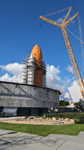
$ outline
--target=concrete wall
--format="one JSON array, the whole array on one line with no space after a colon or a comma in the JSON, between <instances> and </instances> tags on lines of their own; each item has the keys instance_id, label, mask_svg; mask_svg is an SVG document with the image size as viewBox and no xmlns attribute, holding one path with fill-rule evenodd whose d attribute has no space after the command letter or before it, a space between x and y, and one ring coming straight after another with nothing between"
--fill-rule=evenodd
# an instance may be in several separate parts
<instances>
[{"instance_id":1,"label":"concrete wall","mask_svg":"<svg viewBox=\"0 0 84 150\"><path fill-rule=\"evenodd\" d=\"M0 80L0 106L15 107L37 107L41 108L46 107L59 107L59 91L50 89L49 88L35 87L33 86L16 83L6 82L1 82Z\"/></svg>"}]
</instances>

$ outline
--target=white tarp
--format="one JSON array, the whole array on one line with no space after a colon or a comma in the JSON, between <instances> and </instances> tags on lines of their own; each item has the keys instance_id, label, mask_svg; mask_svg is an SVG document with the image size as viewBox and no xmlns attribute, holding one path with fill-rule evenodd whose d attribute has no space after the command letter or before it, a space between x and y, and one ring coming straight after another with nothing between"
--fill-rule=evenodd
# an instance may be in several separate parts
<instances>
[{"instance_id":1,"label":"white tarp","mask_svg":"<svg viewBox=\"0 0 84 150\"><path fill-rule=\"evenodd\" d=\"M75 107L74 104L72 104L68 107L70 108L74 108Z\"/></svg>"},{"instance_id":2,"label":"white tarp","mask_svg":"<svg viewBox=\"0 0 84 150\"><path fill-rule=\"evenodd\" d=\"M71 105L65 106L69 108L74 108L75 107L73 103Z\"/></svg>"},{"instance_id":3,"label":"white tarp","mask_svg":"<svg viewBox=\"0 0 84 150\"><path fill-rule=\"evenodd\" d=\"M68 89L72 98L73 102L77 102L81 99L83 99L81 94L79 86L71 86L73 87L69 87Z\"/></svg>"}]
</instances>

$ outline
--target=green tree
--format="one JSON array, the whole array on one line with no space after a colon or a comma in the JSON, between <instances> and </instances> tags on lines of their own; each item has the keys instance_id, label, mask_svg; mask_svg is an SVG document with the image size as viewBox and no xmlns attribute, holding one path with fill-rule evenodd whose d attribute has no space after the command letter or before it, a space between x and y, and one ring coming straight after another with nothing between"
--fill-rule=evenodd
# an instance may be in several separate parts
<instances>
[{"instance_id":1,"label":"green tree","mask_svg":"<svg viewBox=\"0 0 84 150\"><path fill-rule=\"evenodd\" d=\"M74 102L75 108L79 111L83 111L84 103L84 102L80 103L82 102L76 102L75 104Z\"/></svg>"},{"instance_id":2,"label":"green tree","mask_svg":"<svg viewBox=\"0 0 84 150\"><path fill-rule=\"evenodd\" d=\"M74 103L74 104L76 108L80 108L81 104L81 102L78 102Z\"/></svg>"},{"instance_id":3,"label":"green tree","mask_svg":"<svg viewBox=\"0 0 84 150\"><path fill-rule=\"evenodd\" d=\"M64 106L62 107L69 105L69 102L64 100L60 100L60 106Z\"/></svg>"}]
</instances>

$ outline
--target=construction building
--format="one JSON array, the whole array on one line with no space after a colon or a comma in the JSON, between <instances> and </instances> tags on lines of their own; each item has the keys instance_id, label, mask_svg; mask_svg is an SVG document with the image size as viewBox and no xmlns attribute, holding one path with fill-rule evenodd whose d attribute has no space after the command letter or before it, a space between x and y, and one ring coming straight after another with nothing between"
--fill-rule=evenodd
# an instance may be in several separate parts
<instances>
[{"instance_id":1,"label":"construction building","mask_svg":"<svg viewBox=\"0 0 84 150\"><path fill-rule=\"evenodd\" d=\"M40 115L40 117L43 113L47 113L48 112L48 108L51 107L59 108L59 95L61 94L59 90L54 90L46 87L46 66L43 60L43 57L42 52L39 46L37 45L35 45L30 55L24 61L24 66L23 70L22 79L21 83L17 83L0 81L0 112L4 107L17 108L17 115L19 116L26 115L30 116L30 115L34 116L35 115Z\"/></svg>"}]
</instances>

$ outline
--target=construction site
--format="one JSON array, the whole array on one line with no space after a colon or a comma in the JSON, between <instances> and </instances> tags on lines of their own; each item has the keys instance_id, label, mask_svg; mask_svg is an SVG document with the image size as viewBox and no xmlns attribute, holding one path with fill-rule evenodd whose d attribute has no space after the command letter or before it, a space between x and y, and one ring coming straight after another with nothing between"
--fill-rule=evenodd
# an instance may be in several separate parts
<instances>
[{"instance_id":1,"label":"construction site","mask_svg":"<svg viewBox=\"0 0 84 150\"><path fill-rule=\"evenodd\" d=\"M3 107L6 108L6 112L7 110L7 108L13 110L11 109L16 108L15 111L17 110L17 115L29 115L27 116L34 115L40 115L40 116L45 113L48 113L48 108L51 107L55 107L59 108L60 107L59 102L59 95L61 94L59 90L54 90L46 87L46 66L44 61L43 60L42 52L39 46L37 45L33 48L30 56L27 56L27 58L23 60L23 68L22 79L21 83L15 83L0 81L0 107L2 111Z\"/></svg>"},{"instance_id":2,"label":"construction site","mask_svg":"<svg viewBox=\"0 0 84 150\"><path fill-rule=\"evenodd\" d=\"M43 59L43 55L40 47L36 44L32 50L30 55L27 56L23 61L23 70L21 83L16 83L10 82L0 81L0 113L5 107L8 108L16 108L17 112L16 115L20 116L21 115L26 115L31 116L38 115L40 116L45 113L48 113L48 108L55 108L55 109L60 107L59 98L62 92L63 93L66 95L64 91L60 91L57 89L52 89L47 87L46 82L46 65L44 60ZM44 16L40 16L39 20L40 19L49 23L56 26L60 27L62 30L63 35L68 52L77 81L78 85L78 89L71 89L70 87L69 91L72 97L73 102L75 101L79 101L80 99L84 100L84 85L82 77L73 51L70 41L67 31L68 30L67 27L77 16L78 18L80 36L80 40L79 38L75 36L79 40L81 44L82 50L83 52L83 46L82 35L81 26L79 18L79 12L77 12L74 16L69 19L70 13L73 8L72 6L69 8L67 8ZM59 23L55 21L51 20L45 17L59 13L65 11L65 10L69 10L68 11L61 25L60 23ZM76 94L76 99L75 97Z\"/></svg>"}]
</instances>

